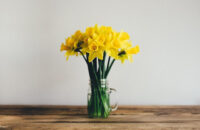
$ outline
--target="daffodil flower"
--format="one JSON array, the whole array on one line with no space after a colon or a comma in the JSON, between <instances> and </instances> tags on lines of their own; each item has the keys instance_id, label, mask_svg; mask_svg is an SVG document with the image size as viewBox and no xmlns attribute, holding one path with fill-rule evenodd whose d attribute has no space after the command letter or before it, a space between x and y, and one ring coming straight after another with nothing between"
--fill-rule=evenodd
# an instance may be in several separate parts
<instances>
[{"instance_id":1,"label":"daffodil flower","mask_svg":"<svg viewBox=\"0 0 200 130\"><path fill-rule=\"evenodd\" d=\"M60 50L62 51L66 51L65 55L67 59L71 56L74 55L78 56L79 54L80 53L84 55L88 54L88 59L84 58L88 61L86 62L91 62L96 58L100 59L98 60L103 60L104 51L109 56L116 60L120 60L123 64L125 60L129 60L130 62L134 61L132 59L132 55L138 53L139 51L139 46L133 47L132 46L130 41L130 37L128 33L123 31L117 32L112 29L112 27L106 26L98 26L97 23L94 27L90 27L86 28L85 32L83 33L79 30L75 32L72 36L67 38L65 42L61 44Z\"/></svg>"},{"instance_id":2,"label":"daffodil flower","mask_svg":"<svg viewBox=\"0 0 200 130\"><path fill-rule=\"evenodd\" d=\"M132 54L137 54L139 51L139 46L138 45L132 48L126 48L122 49L118 52L118 56L117 59L121 60L121 61L123 64L126 59L127 59L131 62L133 62L132 56L134 55Z\"/></svg>"}]
</instances>

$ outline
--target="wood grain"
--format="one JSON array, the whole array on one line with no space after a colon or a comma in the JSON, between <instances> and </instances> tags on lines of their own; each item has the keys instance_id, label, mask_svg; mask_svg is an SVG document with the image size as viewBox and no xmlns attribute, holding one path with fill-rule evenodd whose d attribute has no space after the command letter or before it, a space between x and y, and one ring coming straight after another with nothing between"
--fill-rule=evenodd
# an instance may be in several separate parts
<instances>
[{"instance_id":1,"label":"wood grain","mask_svg":"<svg viewBox=\"0 0 200 130\"><path fill-rule=\"evenodd\" d=\"M4 129L25 130L50 129L54 130L54 129L58 130L69 129L85 129L83 130L92 129L125 129L148 130L200 130L200 106L120 106L118 110L114 112L112 112L108 119L93 119L87 117L87 111L85 106L21 106L15 106L5 105L0 107L0 130Z\"/></svg>"}]
</instances>

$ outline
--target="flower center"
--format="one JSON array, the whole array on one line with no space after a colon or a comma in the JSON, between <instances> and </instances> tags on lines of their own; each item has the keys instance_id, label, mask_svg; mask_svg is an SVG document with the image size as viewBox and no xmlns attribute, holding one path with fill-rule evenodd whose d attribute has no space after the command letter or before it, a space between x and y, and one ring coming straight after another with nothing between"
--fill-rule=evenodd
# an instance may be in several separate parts
<instances>
[{"instance_id":1,"label":"flower center","mask_svg":"<svg viewBox=\"0 0 200 130\"><path fill-rule=\"evenodd\" d=\"M118 56L122 56L126 54L127 53L123 50L119 52L118 55Z\"/></svg>"},{"instance_id":2,"label":"flower center","mask_svg":"<svg viewBox=\"0 0 200 130\"><path fill-rule=\"evenodd\" d=\"M77 48L74 50L77 52L81 50L79 49L82 49L81 45L85 42L82 41L79 41L77 45Z\"/></svg>"},{"instance_id":3,"label":"flower center","mask_svg":"<svg viewBox=\"0 0 200 130\"><path fill-rule=\"evenodd\" d=\"M92 50L96 51L97 50L97 46L93 45L92 48Z\"/></svg>"}]
</instances>

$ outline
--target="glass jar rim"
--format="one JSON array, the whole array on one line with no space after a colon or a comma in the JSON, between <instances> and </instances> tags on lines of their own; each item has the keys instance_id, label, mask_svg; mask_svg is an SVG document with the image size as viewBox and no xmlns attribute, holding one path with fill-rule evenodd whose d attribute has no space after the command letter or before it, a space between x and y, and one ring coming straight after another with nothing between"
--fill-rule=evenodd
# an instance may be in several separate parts
<instances>
[{"instance_id":1,"label":"glass jar rim","mask_svg":"<svg viewBox=\"0 0 200 130\"><path fill-rule=\"evenodd\" d=\"M106 79L100 79L100 85L103 87L108 87L109 83L108 85L108 80ZM94 82L96 81L89 80L89 85L98 85L99 83Z\"/></svg>"},{"instance_id":2,"label":"glass jar rim","mask_svg":"<svg viewBox=\"0 0 200 130\"><path fill-rule=\"evenodd\" d=\"M100 79L100 84L103 85L108 85L108 80L106 79ZM89 80L89 84L92 85L90 84L95 84L95 81Z\"/></svg>"},{"instance_id":3,"label":"glass jar rim","mask_svg":"<svg viewBox=\"0 0 200 130\"><path fill-rule=\"evenodd\" d=\"M101 78L100 81L109 81L105 78ZM91 79L88 80L91 81Z\"/></svg>"}]
</instances>

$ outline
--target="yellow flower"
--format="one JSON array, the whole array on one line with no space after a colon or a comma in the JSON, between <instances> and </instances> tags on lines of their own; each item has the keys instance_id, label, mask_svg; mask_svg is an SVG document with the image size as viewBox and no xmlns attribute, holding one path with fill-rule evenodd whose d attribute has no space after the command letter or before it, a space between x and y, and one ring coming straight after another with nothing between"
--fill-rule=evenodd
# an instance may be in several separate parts
<instances>
[{"instance_id":1,"label":"yellow flower","mask_svg":"<svg viewBox=\"0 0 200 130\"><path fill-rule=\"evenodd\" d=\"M120 36L118 37L120 41L125 41L130 39L130 37L128 33L121 31L118 35Z\"/></svg>"},{"instance_id":2,"label":"yellow flower","mask_svg":"<svg viewBox=\"0 0 200 130\"><path fill-rule=\"evenodd\" d=\"M81 48L82 48L83 38L84 40L84 36L79 30L75 32L75 34L70 37L68 37L65 41L65 43L62 43L61 46L60 51L66 51L65 55L67 60L68 60L69 56L74 55L78 56L78 53Z\"/></svg>"},{"instance_id":3,"label":"yellow flower","mask_svg":"<svg viewBox=\"0 0 200 130\"><path fill-rule=\"evenodd\" d=\"M121 60L122 64L127 58L130 62L134 61L132 59L132 55L135 54L137 54L139 51L139 46L133 47L132 49L132 46L129 40L130 40L130 35L129 37L128 33L122 31L118 33L116 32L114 32L113 39L110 41L109 46L106 51L108 55L112 57L117 60Z\"/></svg>"},{"instance_id":4,"label":"yellow flower","mask_svg":"<svg viewBox=\"0 0 200 130\"><path fill-rule=\"evenodd\" d=\"M127 50L127 53L130 54L137 54L140 50L139 51L139 46L137 45L133 48L131 48Z\"/></svg>"},{"instance_id":5,"label":"yellow flower","mask_svg":"<svg viewBox=\"0 0 200 130\"><path fill-rule=\"evenodd\" d=\"M89 55L88 60L89 58L89 62L93 61L96 57L97 58L101 60L103 60L103 54L105 50L107 37L106 34L107 34L106 30L111 28L110 27L106 27L104 26L98 27L98 25L93 26L95 27L89 27L86 29L86 33L85 34L87 38L84 40L87 46L85 47L83 47L83 51L88 53Z\"/></svg>"},{"instance_id":6,"label":"yellow flower","mask_svg":"<svg viewBox=\"0 0 200 130\"><path fill-rule=\"evenodd\" d=\"M73 36L72 34L72 38L77 41L82 40L83 39L83 35L79 29L78 32L77 30Z\"/></svg>"},{"instance_id":7,"label":"yellow flower","mask_svg":"<svg viewBox=\"0 0 200 130\"><path fill-rule=\"evenodd\" d=\"M74 55L78 55L78 51L77 53L74 48L75 43L74 39L73 39L69 37L69 38L66 39L65 43L62 43L61 46L60 50L62 51L66 51L65 55L67 60L69 59L69 56Z\"/></svg>"},{"instance_id":8,"label":"yellow flower","mask_svg":"<svg viewBox=\"0 0 200 130\"><path fill-rule=\"evenodd\" d=\"M111 27L107 26L99 26L96 24L95 26L86 28L85 32L83 33L79 30L75 32L72 36L66 39L65 43L62 43L60 49L62 51L66 51L65 55L67 59L72 55L78 55L80 51L83 55L87 54L88 61L90 62L97 58L101 60L103 60L103 55L105 51L109 57L110 56L115 59L117 60L121 60L122 64L127 59L132 62L132 56L133 54L137 54L139 51L139 46L133 47L132 46L130 42L130 38L129 34L123 31L119 32L114 31Z\"/></svg>"},{"instance_id":9,"label":"yellow flower","mask_svg":"<svg viewBox=\"0 0 200 130\"><path fill-rule=\"evenodd\" d=\"M138 45L134 47L133 48L128 45L128 46L122 49L118 52L118 56L117 59L121 60L121 61L123 64L126 59L127 59L131 62L133 62L132 56L134 55L132 54L137 54L139 51L139 46Z\"/></svg>"},{"instance_id":10,"label":"yellow flower","mask_svg":"<svg viewBox=\"0 0 200 130\"><path fill-rule=\"evenodd\" d=\"M126 33L120 32L121 33L113 32L110 34L110 37L113 37L109 39L112 39L109 41L108 42L106 49L107 54L115 59L117 59L119 51L121 48L125 48L124 45L125 41L126 43L129 38L130 37L124 37L127 36Z\"/></svg>"},{"instance_id":11,"label":"yellow flower","mask_svg":"<svg viewBox=\"0 0 200 130\"><path fill-rule=\"evenodd\" d=\"M88 39L88 48L87 52L89 53L89 57L87 58L89 58L89 62L93 61L96 57L97 58L101 60L103 60L103 54L104 50L102 44L103 43L97 42L97 41L92 39Z\"/></svg>"},{"instance_id":12,"label":"yellow flower","mask_svg":"<svg viewBox=\"0 0 200 130\"><path fill-rule=\"evenodd\" d=\"M62 42L60 49L60 51L63 51L68 49L66 45L63 43Z\"/></svg>"}]
</instances>

